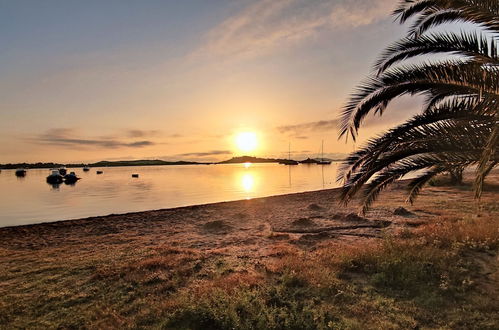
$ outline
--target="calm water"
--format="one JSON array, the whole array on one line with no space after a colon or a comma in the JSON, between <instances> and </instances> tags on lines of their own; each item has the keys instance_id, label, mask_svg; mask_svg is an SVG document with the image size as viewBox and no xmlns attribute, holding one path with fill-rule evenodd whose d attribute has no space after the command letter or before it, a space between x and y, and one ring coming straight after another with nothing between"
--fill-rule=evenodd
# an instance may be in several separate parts
<instances>
[{"instance_id":1,"label":"calm water","mask_svg":"<svg viewBox=\"0 0 499 330\"><path fill-rule=\"evenodd\" d=\"M0 174L0 227L79 218L85 217L174 207L198 204L245 199L296 192L308 191L336 187L336 179L337 163L328 166L312 165L287 166L276 164L241 164L219 165L166 166L93 168L88 172L84 172L80 169L68 169L77 173L82 179L72 186L63 184L58 187L54 187L46 183L45 178L49 173L49 169L30 169L25 178L17 178L12 170L2 170ZM140 178L132 178L131 173L140 173ZM103 170L105 174L97 175L95 170Z\"/></svg>"}]
</instances>

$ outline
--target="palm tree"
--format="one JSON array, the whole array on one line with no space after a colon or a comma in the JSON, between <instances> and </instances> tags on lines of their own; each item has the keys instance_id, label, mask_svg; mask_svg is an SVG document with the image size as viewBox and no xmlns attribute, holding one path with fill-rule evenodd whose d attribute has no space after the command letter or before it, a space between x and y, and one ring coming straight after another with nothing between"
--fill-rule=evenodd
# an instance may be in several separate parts
<instances>
[{"instance_id":1,"label":"palm tree","mask_svg":"<svg viewBox=\"0 0 499 330\"><path fill-rule=\"evenodd\" d=\"M365 212L381 191L392 182L411 172L418 171L419 175L411 181L408 201L412 203L424 184L439 173L450 172L458 182L465 166L476 165L475 188L475 197L480 198L485 177L499 162L499 151L497 147L499 140L499 54L498 50L499 26L499 2L495 0L403 0L394 14L402 24L412 18L414 22L407 36L386 49L375 65L376 73L359 86L342 112L340 136L350 136L355 140L361 125L366 116L371 113L382 115L392 100L403 95L425 95L425 102L421 113L403 124L370 141L360 150L350 155L341 168L340 178L344 180L342 199L346 204L367 183L364 193L364 205L361 212ZM466 22L475 27L459 33L441 29L434 31L436 26L455 22ZM434 54L452 56L442 60L410 64L406 61L423 55L426 59Z\"/></svg>"}]
</instances>

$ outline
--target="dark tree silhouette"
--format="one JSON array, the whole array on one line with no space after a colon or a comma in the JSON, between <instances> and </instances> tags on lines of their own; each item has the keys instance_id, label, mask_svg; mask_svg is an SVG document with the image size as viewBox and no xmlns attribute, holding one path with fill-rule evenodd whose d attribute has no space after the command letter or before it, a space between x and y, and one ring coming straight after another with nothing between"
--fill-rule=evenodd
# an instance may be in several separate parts
<instances>
[{"instance_id":1,"label":"dark tree silhouette","mask_svg":"<svg viewBox=\"0 0 499 330\"><path fill-rule=\"evenodd\" d=\"M362 212L366 211L379 194L387 185L411 172L418 174L411 182L408 201L412 203L422 187L437 174L448 172L455 183L461 183L463 169L476 164L475 195L480 198L485 177L499 163L499 152L497 148L499 137L499 54L498 50L499 30L499 0L403 0L394 14L401 24L411 19L413 23L407 36L387 48L375 64L375 73L357 88L342 112L340 136L350 136L355 140L364 119L370 113L382 115L392 100L403 95L425 95L425 102L421 113L406 122L371 140L358 151L351 154L342 166L339 179L343 180L342 200L346 203L364 187L364 203ZM449 31L447 23L467 22L472 27L458 33ZM408 60L422 56L425 60L410 64ZM439 55L437 59L427 60L435 54Z\"/></svg>"}]
</instances>

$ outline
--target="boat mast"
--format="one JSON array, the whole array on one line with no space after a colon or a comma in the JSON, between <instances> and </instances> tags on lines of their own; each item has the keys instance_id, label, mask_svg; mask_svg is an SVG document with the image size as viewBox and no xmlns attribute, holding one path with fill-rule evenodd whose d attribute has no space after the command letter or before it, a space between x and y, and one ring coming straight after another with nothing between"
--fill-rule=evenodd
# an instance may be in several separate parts
<instances>
[{"instance_id":1,"label":"boat mast","mask_svg":"<svg viewBox=\"0 0 499 330\"><path fill-rule=\"evenodd\" d=\"M288 160L292 160L290 158L290 143L289 141L288 154Z\"/></svg>"},{"instance_id":2,"label":"boat mast","mask_svg":"<svg viewBox=\"0 0 499 330\"><path fill-rule=\"evenodd\" d=\"M321 155L321 161L324 161L324 152L323 151L324 141L322 140Z\"/></svg>"}]
</instances>

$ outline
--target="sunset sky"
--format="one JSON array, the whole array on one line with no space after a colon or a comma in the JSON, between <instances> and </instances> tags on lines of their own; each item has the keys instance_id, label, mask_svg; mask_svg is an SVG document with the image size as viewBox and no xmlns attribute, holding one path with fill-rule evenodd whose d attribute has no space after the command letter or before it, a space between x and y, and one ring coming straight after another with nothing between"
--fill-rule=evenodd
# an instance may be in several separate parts
<instances>
[{"instance_id":1,"label":"sunset sky","mask_svg":"<svg viewBox=\"0 0 499 330\"><path fill-rule=\"evenodd\" d=\"M244 153L266 157L282 157L287 155L289 141L295 158L316 157L323 139L327 154L351 152L354 146L337 140L337 117L342 106L357 84L370 72L372 64L381 50L404 33L404 29L396 24L389 14L396 4L396 0L185 0L181 1L153 0L84 0L0 0L0 163L27 161L88 162L103 160L158 158L168 160L220 160ZM418 107L414 101L402 100L392 105L384 117L371 119L362 130L361 139L365 139L410 116ZM241 132L248 132L257 137L257 146L251 151L241 150L237 138Z\"/></svg>"}]
</instances>

